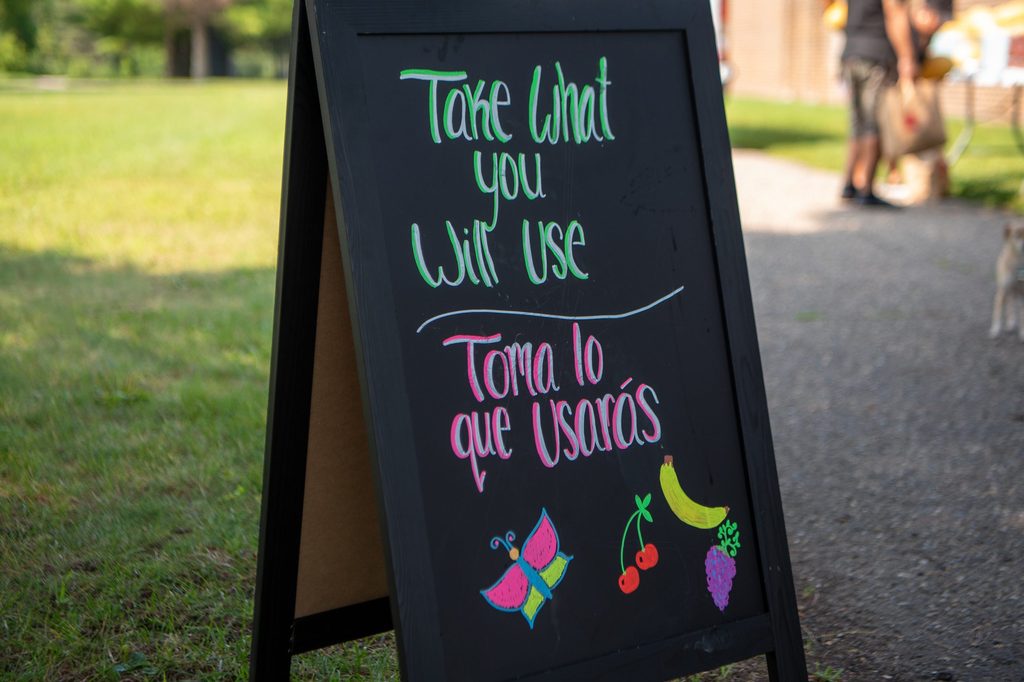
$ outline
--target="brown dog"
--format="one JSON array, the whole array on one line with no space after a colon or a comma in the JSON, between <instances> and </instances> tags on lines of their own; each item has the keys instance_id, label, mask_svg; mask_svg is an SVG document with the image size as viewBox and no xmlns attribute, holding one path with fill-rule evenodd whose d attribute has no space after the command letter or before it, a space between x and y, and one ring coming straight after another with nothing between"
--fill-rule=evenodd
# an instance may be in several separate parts
<instances>
[{"instance_id":1,"label":"brown dog","mask_svg":"<svg viewBox=\"0 0 1024 682\"><path fill-rule=\"evenodd\" d=\"M992 325L989 332L990 338L995 338L1005 329L1009 330L1017 327L1019 340L1024 341L1024 282L1024 221L1006 225L1004 232L1004 244L996 264L996 290L993 309Z\"/></svg>"}]
</instances>

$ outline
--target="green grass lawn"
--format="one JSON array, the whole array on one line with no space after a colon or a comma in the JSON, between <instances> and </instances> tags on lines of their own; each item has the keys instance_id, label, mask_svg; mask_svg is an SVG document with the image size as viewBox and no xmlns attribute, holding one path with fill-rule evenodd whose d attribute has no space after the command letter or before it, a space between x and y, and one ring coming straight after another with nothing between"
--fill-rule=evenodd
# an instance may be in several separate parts
<instances>
[{"instance_id":1,"label":"green grass lawn","mask_svg":"<svg viewBox=\"0 0 1024 682\"><path fill-rule=\"evenodd\" d=\"M286 93L283 83L77 84L67 93L34 92L21 83L0 85L0 680L216 679L246 677L256 556ZM733 100L728 103L734 142L833 169L841 163L845 119L842 110ZM1024 168L1005 131L982 130L956 173L958 194L1009 203ZM300 679L391 678L396 672L393 648L385 638L298 657L293 670Z\"/></svg>"},{"instance_id":2,"label":"green grass lawn","mask_svg":"<svg viewBox=\"0 0 1024 682\"><path fill-rule=\"evenodd\" d=\"M728 97L725 103L733 147L756 149L836 172L841 171L846 151L847 115L845 107L786 103ZM1024 156L1016 146L1008 126L977 126L968 149L951 170L953 196L980 202L986 205L1024 212L1024 197L1019 194L1024 173ZM962 119L947 119L948 150L963 128Z\"/></svg>"},{"instance_id":3,"label":"green grass lawn","mask_svg":"<svg viewBox=\"0 0 1024 682\"><path fill-rule=\"evenodd\" d=\"M258 526L286 91L282 83L219 84L196 87L187 84L77 87L65 93L0 91L0 679L197 679L246 677ZM391 648L359 645L341 654L300 656L297 673L315 679L343 678L361 670L385 674L395 669Z\"/></svg>"}]
</instances>

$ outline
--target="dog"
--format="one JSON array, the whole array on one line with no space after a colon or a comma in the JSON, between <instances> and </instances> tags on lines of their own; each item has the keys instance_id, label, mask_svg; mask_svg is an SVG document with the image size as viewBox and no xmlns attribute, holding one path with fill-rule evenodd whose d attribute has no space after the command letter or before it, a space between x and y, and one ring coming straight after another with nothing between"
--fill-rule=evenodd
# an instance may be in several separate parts
<instances>
[{"instance_id":1,"label":"dog","mask_svg":"<svg viewBox=\"0 0 1024 682\"><path fill-rule=\"evenodd\" d=\"M996 290L994 299L992 324L989 333L989 338L995 338L1001 334L1003 330L1017 328L1019 339L1024 343L1024 222L1020 221L1006 225L1004 232L1004 244L996 263Z\"/></svg>"}]
</instances>

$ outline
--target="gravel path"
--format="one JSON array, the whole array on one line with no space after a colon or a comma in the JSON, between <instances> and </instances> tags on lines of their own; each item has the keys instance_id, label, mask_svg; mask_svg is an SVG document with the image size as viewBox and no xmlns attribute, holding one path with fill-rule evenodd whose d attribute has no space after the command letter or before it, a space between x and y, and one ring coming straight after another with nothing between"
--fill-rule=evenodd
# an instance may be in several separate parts
<instances>
[{"instance_id":1,"label":"gravel path","mask_svg":"<svg viewBox=\"0 0 1024 682\"><path fill-rule=\"evenodd\" d=\"M741 150L734 158L783 501L810 669L843 668L842 680L1024 680L1024 345L1011 336L988 340L996 258L1007 216L957 202L898 211L845 208L838 203L839 176Z\"/></svg>"}]
</instances>

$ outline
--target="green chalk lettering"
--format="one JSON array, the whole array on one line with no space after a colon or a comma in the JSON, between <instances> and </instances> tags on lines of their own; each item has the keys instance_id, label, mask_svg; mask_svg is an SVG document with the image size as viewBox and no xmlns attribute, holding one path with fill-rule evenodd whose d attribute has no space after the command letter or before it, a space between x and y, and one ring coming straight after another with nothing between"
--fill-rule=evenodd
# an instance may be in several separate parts
<instances>
[{"instance_id":1,"label":"green chalk lettering","mask_svg":"<svg viewBox=\"0 0 1024 682\"><path fill-rule=\"evenodd\" d=\"M476 87L472 90L468 84L463 84L463 90L470 109L470 122L472 138L478 139L479 132L482 132L483 137L489 141L493 141L494 137L488 124L490 117L490 103L486 100L481 98L485 84L483 80L478 80ZM482 115L482 124L478 132L477 114Z\"/></svg>"},{"instance_id":2,"label":"green chalk lettering","mask_svg":"<svg viewBox=\"0 0 1024 682\"><path fill-rule=\"evenodd\" d=\"M604 135L607 140L614 140L609 120L607 98L607 89L611 82L607 77L607 61L606 57L602 56L599 61L599 74L596 80L600 87L599 107L602 130Z\"/></svg>"},{"instance_id":3,"label":"green chalk lettering","mask_svg":"<svg viewBox=\"0 0 1024 682\"><path fill-rule=\"evenodd\" d=\"M425 69L405 69L400 72L400 80L423 80L428 81L428 124L433 142L437 144L441 143L438 115L437 98L438 82L442 81L451 82L465 80L467 76L466 71L440 71Z\"/></svg>"},{"instance_id":4,"label":"green chalk lettering","mask_svg":"<svg viewBox=\"0 0 1024 682\"><path fill-rule=\"evenodd\" d=\"M491 86L489 99L490 103L490 123L493 130L493 134L500 142L505 143L509 142L512 138L511 134L504 131L500 123L499 110L499 106L508 106L511 102L511 96L507 85L502 81L495 81Z\"/></svg>"},{"instance_id":5,"label":"green chalk lettering","mask_svg":"<svg viewBox=\"0 0 1024 682\"><path fill-rule=\"evenodd\" d=\"M537 247L539 251L539 269L537 266L530 234L530 221L524 219L522 225L522 241L524 261L527 276L531 283L538 285L543 284L548 278L548 254L552 258L550 271L558 280L564 280L570 275L581 280L587 280L589 275L580 269L575 260L575 247L585 245L585 237L582 224L575 220L571 221L566 231L557 222L537 220Z\"/></svg>"},{"instance_id":6,"label":"green chalk lettering","mask_svg":"<svg viewBox=\"0 0 1024 682\"><path fill-rule=\"evenodd\" d=\"M451 89L446 98L444 110L444 125L446 136L452 140L462 137L468 140L472 140L466 125L466 100L461 90L457 89ZM457 108L459 115L459 127L456 129L453 121L453 116Z\"/></svg>"},{"instance_id":7,"label":"green chalk lettering","mask_svg":"<svg viewBox=\"0 0 1024 682\"><path fill-rule=\"evenodd\" d=\"M613 139L609 114L607 90L611 82L607 77L607 58L601 57L598 64L598 73L593 82L580 85L567 79L560 62L555 62L556 83L552 87L550 111L541 116L539 112L543 70L539 64L534 69L530 88L528 125L533 142L555 144L563 140L583 144L593 139L599 142ZM595 118L600 120L600 133Z\"/></svg>"}]
</instances>

